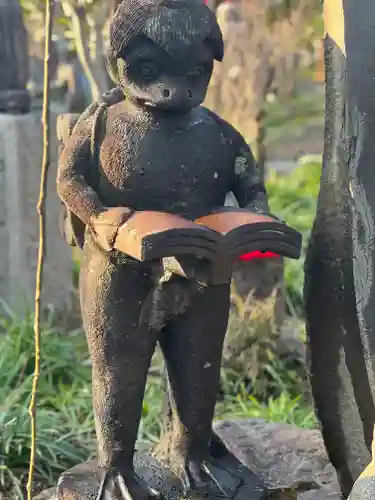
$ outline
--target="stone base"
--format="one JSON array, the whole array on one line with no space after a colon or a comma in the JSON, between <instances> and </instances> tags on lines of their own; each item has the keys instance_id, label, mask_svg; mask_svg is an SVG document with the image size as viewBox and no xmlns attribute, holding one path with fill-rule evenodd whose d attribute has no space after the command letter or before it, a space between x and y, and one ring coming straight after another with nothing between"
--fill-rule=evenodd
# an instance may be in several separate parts
<instances>
[{"instance_id":1,"label":"stone base","mask_svg":"<svg viewBox=\"0 0 375 500\"><path fill-rule=\"evenodd\" d=\"M202 500L221 500L226 497L217 489L217 494L210 495L194 492L186 494L179 478L171 471L169 467L145 452L140 452L135 455L134 465L137 474L153 488L160 492L164 500ZM100 481L100 472L95 461L90 461L74 467L60 476L57 490L46 496L38 496L37 499L62 500L89 500L97 498ZM229 472L238 480L238 486L233 489L233 494L227 498L234 500L264 500L266 492L261 480L238 460L235 456L231 454L219 439L215 436L212 443L210 452L217 462L219 468ZM216 487L212 483L212 492Z\"/></svg>"},{"instance_id":2,"label":"stone base","mask_svg":"<svg viewBox=\"0 0 375 500\"><path fill-rule=\"evenodd\" d=\"M320 431L305 429L282 423L268 423L260 419L244 419L240 420L217 421L214 426L215 431L226 446L239 460L261 478L268 490L267 500L342 500L336 473L328 458Z\"/></svg>"},{"instance_id":3,"label":"stone base","mask_svg":"<svg viewBox=\"0 0 375 500\"><path fill-rule=\"evenodd\" d=\"M327 456L322 437L319 431L297 428L290 425L278 423L269 423L257 419L251 420L221 421L215 423L215 440L211 450L212 454L226 470L239 470L245 485L236 492L235 500L309 500L342 500L336 474ZM95 494L98 486L98 476L94 463L87 463L74 468L63 475L64 479L60 486L60 498L55 489L48 490L33 500L96 500ZM176 477L147 454L139 454L136 459L137 472L156 488L160 488L165 495L166 500L180 500L181 485ZM353 491L353 499L366 500ZM67 493L61 496L61 487L65 483ZM362 493L360 484L356 491ZM200 499L195 496L194 500Z\"/></svg>"},{"instance_id":4,"label":"stone base","mask_svg":"<svg viewBox=\"0 0 375 500\"><path fill-rule=\"evenodd\" d=\"M153 488L161 493L163 500L179 500L182 498L185 500L223 500L224 496L218 492L217 494L208 496L194 492L185 494L181 482L176 475L173 474L167 466L158 461L150 455L146 454L138 454L135 458L135 467L137 474L149 484ZM100 479L100 473L94 460L77 466L64 473L61 477L57 491L56 500L87 500L96 499L98 494ZM261 500L265 498L265 493L263 487L261 486L258 478L242 465L234 470L242 483L231 498L233 500ZM224 460L220 465L230 467L230 463Z\"/></svg>"}]
</instances>

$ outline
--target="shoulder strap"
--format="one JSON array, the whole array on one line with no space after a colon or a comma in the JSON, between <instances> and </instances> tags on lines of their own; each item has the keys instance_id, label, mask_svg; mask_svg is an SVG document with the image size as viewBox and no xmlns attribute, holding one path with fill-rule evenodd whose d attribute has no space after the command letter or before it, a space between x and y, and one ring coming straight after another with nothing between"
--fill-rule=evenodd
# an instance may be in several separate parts
<instances>
[{"instance_id":1,"label":"shoulder strap","mask_svg":"<svg viewBox=\"0 0 375 500\"><path fill-rule=\"evenodd\" d=\"M100 148L102 139L103 139L108 110L108 106L106 102L101 102L96 111L93 122L90 140L90 154L91 162L90 177L90 181L91 187L95 190L98 186L99 179L100 159Z\"/></svg>"}]
</instances>

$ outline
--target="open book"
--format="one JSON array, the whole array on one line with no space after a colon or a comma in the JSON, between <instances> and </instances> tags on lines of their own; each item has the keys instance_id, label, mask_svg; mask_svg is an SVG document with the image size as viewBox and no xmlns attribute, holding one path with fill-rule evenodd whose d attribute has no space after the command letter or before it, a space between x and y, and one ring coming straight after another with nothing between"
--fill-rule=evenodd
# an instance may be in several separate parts
<instances>
[{"instance_id":1,"label":"open book","mask_svg":"<svg viewBox=\"0 0 375 500\"><path fill-rule=\"evenodd\" d=\"M279 220L267 215L263 215L244 209L228 207L223 207L191 222L179 216L162 212L146 211L135 212L120 228L115 243L117 249L139 261L144 261L189 255L215 261L219 255L226 255L232 262L250 251L270 251L282 256L296 259L300 257L302 238L300 233Z\"/></svg>"}]
</instances>

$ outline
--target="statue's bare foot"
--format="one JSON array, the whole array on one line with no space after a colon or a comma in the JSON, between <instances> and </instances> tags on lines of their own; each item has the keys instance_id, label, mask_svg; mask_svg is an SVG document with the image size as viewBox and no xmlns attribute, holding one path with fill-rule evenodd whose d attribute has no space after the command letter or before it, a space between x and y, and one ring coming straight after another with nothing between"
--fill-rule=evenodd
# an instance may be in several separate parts
<instances>
[{"instance_id":1,"label":"statue's bare foot","mask_svg":"<svg viewBox=\"0 0 375 500\"><path fill-rule=\"evenodd\" d=\"M142 479L138 477L134 471L128 472L125 474L115 469L111 469L103 471L102 479L96 500L162 500L162 497L159 492L149 487Z\"/></svg>"},{"instance_id":2,"label":"statue's bare foot","mask_svg":"<svg viewBox=\"0 0 375 500\"><path fill-rule=\"evenodd\" d=\"M234 497L238 489L242 483L242 480L233 473L221 468L213 458L209 457L208 459L201 461L196 461L192 460L187 463L185 474L185 485L186 489L195 492L214 497L218 495L229 499Z\"/></svg>"}]
</instances>

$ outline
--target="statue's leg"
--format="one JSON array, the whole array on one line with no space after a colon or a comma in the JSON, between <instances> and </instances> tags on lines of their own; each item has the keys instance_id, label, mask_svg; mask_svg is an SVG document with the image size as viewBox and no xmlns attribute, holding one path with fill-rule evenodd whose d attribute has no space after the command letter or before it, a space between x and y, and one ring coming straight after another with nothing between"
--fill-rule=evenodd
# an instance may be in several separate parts
<instances>
[{"instance_id":1,"label":"statue's leg","mask_svg":"<svg viewBox=\"0 0 375 500\"><path fill-rule=\"evenodd\" d=\"M144 266L129 264L118 264L99 252L86 251L81 268L80 281L80 292L83 322L92 362L92 389L98 448L99 465L103 468L103 492L98 499L107 498L104 494L109 493L114 500L125 498L139 500L153 498L153 494L135 474L133 468L133 455L141 413L147 373L157 339L157 333L140 322L140 313L152 286L150 274Z\"/></svg>"},{"instance_id":2,"label":"statue's leg","mask_svg":"<svg viewBox=\"0 0 375 500\"><path fill-rule=\"evenodd\" d=\"M210 438L212 434L212 422L220 381L220 372L223 344L227 327L230 301L230 285L212 286L194 299L185 313L176 317L167 324L161 343L167 365L172 405L172 415L169 429L156 452L157 456L166 458L174 466L183 471L187 485L193 488L206 487L211 481L224 483L222 489L230 488L233 482L231 477L216 468L208 453ZM220 471L220 480L216 481L215 474Z\"/></svg>"}]
</instances>

